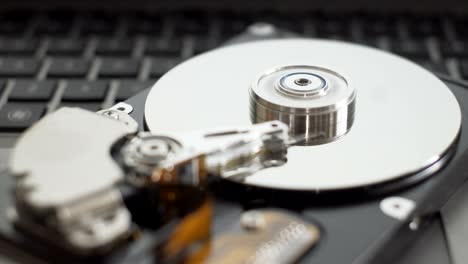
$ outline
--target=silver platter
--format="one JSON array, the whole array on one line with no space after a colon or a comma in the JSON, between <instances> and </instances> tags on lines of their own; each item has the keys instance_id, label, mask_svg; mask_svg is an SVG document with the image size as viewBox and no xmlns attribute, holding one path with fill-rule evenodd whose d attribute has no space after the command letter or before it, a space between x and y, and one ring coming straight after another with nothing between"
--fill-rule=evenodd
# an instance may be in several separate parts
<instances>
[{"instance_id":1,"label":"silver platter","mask_svg":"<svg viewBox=\"0 0 468 264\"><path fill-rule=\"evenodd\" d=\"M330 143L318 145L290 147L288 154L288 161L285 165L261 171L247 178L245 184L278 189L326 191L363 187L399 179L422 170L438 160L455 143L461 124L461 112L457 100L445 84L428 71L407 60L375 49L341 42L320 40L290 39L257 42L226 47L209 52L182 63L162 77L153 87L148 96L145 107L145 118L150 131L157 133L176 133L181 131L251 125L251 117L249 88L258 75L270 69L293 65L308 65L329 69L346 77L357 91L354 113L354 121L350 130L340 138Z\"/></svg>"}]
</instances>

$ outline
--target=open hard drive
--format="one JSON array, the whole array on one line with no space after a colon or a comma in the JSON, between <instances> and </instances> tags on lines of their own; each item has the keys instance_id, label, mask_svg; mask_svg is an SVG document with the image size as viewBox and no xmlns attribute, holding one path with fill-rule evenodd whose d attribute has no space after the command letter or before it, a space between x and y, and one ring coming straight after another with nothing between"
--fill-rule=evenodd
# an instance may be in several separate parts
<instances>
[{"instance_id":1,"label":"open hard drive","mask_svg":"<svg viewBox=\"0 0 468 264\"><path fill-rule=\"evenodd\" d=\"M468 146L468 134L461 128L466 125L468 113L459 107L468 103L468 89L450 81L443 81L424 69L402 58L371 48L335 41L291 38L251 42L227 46L198 56L174 68L147 90L125 102L97 113L65 107L48 116L24 133L14 149L8 174L13 178L12 192L0 194L9 198L8 214L2 215L2 236L9 241L49 261L63 262L150 263L394 263L396 258L414 239L468 176L463 168Z\"/></svg>"}]
</instances>

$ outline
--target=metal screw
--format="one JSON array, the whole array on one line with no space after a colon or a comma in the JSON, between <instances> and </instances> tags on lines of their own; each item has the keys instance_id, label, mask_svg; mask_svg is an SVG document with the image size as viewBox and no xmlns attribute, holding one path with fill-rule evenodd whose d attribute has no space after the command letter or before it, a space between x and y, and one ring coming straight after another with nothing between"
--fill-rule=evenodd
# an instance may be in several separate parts
<instances>
[{"instance_id":1,"label":"metal screw","mask_svg":"<svg viewBox=\"0 0 468 264\"><path fill-rule=\"evenodd\" d=\"M409 224L409 228L413 231L419 230L418 229L421 223L421 219L419 217L415 217Z\"/></svg>"},{"instance_id":2,"label":"metal screw","mask_svg":"<svg viewBox=\"0 0 468 264\"><path fill-rule=\"evenodd\" d=\"M261 229L265 226L265 219L262 213L257 211L249 211L242 214L240 219L240 223L242 227L250 231Z\"/></svg>"},{"instance_id":3,"label":"metal screw","mask_svg":"<svg viewBox=\"0 0 468 264\"><path fill-rule=\"evenodd\" d=\"M108 117L112 118L116 120L119 120L120 118L118 113L111 110L112 111L107 111L103 114L106 115Z\"/></svg>"},{"instance_id":4,"label":"metal screw","mask_svg":"<svg viewBox=\"0 0 468 264\"><path fill-rule=\"evenodd\" d=\"M402 197L398 197L394 196L396 197L388 197L381 201L380 205L380 209L387 215L393 218L400 220L406 220L411 213L414 209L415 205L414 201Z\"/></svg>"}]
</instances>

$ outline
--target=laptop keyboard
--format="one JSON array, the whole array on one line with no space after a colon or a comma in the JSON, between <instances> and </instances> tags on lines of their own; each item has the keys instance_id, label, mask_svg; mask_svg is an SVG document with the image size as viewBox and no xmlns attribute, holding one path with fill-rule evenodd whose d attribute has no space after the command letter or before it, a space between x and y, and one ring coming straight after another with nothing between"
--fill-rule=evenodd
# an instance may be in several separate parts
<instances>
[{"instance_id":1,"label":"laptop keyboard","mask_svg":"<svg viewBox=\"0 0 468 264\"><path fill-rule=\"evenodd\" d=\"M285 16L276 14L242 14L222 13L208 14L193 12L178 14L108 14L104 13L82 14L62 12L37 14L25 12L9 12L0 15L0 132L18 132L25 129L45 115L62 106L74 106L96 111L127 99L136 93L150 86L167 71L182 61L215 47L244 30L253 22L267 22L284 29L309 37L313 37L344 40L372 46L404 56L435 72L446 74L456 78L468 79L468 28L465 18L442 16L425 17L406 15L389 16L358 14L342 14L338 15L310 14Z\"/></svg>"}]
</instances>

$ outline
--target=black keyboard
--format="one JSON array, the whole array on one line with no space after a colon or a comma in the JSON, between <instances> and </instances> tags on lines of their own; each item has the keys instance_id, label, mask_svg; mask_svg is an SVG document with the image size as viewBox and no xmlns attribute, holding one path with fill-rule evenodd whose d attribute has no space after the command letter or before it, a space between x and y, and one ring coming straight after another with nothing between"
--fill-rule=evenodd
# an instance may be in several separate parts
<instances>
[{"instance_id":1,"label":"black keyboard","mask_svg":"<svg viewBox=\"0 0 468 264\"><path fill-rule=\"evenodd\" d=\"M466 18L449 16L380 15L358 14L296 14L291 16L268 13L247 14L190 12L157 14L139 13L122 13L116 14L102 13L84 14L69 12L37 13L20 12L0 13L0 131L15 132L22 131L48 113L62 106L74 106L96 111L124 100L150 86L167 71L180 62L215 47L244 30L254 22L264 22L309 37L337 39L359 43L390 51L408 58L435 72L462 79L468 79L468 24Z\"/></svg>"}]
</instances>

